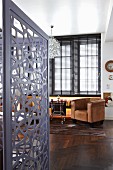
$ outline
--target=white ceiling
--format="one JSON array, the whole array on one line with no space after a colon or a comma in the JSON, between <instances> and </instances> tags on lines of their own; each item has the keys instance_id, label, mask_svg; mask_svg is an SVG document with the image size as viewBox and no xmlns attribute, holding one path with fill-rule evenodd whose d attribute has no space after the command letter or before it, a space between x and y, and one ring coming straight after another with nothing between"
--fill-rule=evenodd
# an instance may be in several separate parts
<instances>
[{"instance_id":1,"label":"white ceiling","mask_svg":"<svg viewBox=\"0 0 113 170\"><path fill-rule=\"evenodd\" d=\"M54 24L53 33L55 35L68 35L90 33L100 32L104 32L105 30L107 16L108 12L108 8L110 0L34 0L30 1L26 0L12 0L23 10L24 10L27 15L36 22L38 26L40 26L49 36L50 34L50 26Z\"/></svg>"},{"instance_id":2,"label":"white ceiling","mask_svg":"<svg viewBox=\"0 0 113 170\"><path fill-rule=\"evenodd\" d=\"M90 33L98 33L105 32L107 28L109 30L110 30L108 26L105 24L109 25L107 19L108 15L108 11L109 5L111 0L12 0L35 22L35 23L49 35L51 34L51 30L49 26L54 25L53 31L53 35L72 35ZM111 25L110 28L112 28ZM106 35L109 36L111 35Z\"/></svg>"}]
</instances>

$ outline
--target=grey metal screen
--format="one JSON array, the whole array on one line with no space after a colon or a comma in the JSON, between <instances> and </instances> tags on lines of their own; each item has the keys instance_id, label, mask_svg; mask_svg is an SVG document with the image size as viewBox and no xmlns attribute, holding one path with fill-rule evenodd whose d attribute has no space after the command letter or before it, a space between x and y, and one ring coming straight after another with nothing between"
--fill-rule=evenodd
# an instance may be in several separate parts
<instances>
[{"instance_id":1,"label":"grey metal screen","mask_svg":"<svg viewBox=\"0 0 113 170\"><path fill-rule=\"evenodd\" d=\"M10 155L10 151L12 151L12 157L11 159L12 169L39 170L49 170L49 125L48 102L48 36L37 26L33 22L12 2L8 4L10 6L9 10L10 18L9 16L10 24L10 35L9 39L10 47L9 59L10 65L9 79L10 83L10 100L9 98L10 106L9 111L4 109L4 114L8 114L9 114L12 119L8 120L6 115L3 118L12 123L8 122L11 135L8 136L12 139L12 144L8 154ZM5 106L7 109L9 105L4 101ZM4 82L4 86L7 86L5 80ZM9 140L6 135L5 140ZM3 158L7 160L7 155ZM7 94L8 93L4 94L4 99ZM7 145L5 141L4 147ZM6 163L10 163L8 160ZM5 131L6 126L4 126ZM6 150L5 154L8 152ZM8 166L5 167L8 169Z\"/></svg>"},{"instance_id":2,"label":"grey metal screen","mask_svg":"<svg viewBox=\"0 0 113 170\"><path fill-rule=\"evenodd\" d=\"M3 136L3 111L2 113L3 109L2 107L3 99L3 66L2 51L2 32L0 32L0 154L1 154L3 147L3 138L2 140Z\"/></svg>"}]
</instances>

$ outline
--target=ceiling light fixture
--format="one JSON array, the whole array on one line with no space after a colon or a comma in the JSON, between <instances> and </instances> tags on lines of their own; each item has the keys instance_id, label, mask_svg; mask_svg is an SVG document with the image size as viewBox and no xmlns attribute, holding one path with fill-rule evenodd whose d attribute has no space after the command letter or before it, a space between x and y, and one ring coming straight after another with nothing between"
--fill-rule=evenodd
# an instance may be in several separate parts
<instances>
[{"instance_id":1,"label":"ceiling light fixture","mask_svg":"<svg viewBox=\"0 0 113 170\"><path fill-rule=\"evenodd\" d=\"M55 58L55 57L60 55L60 42L59 44L58 40L55 39L52 35L52 30L54 26L52 24L51 26L51 35L49 39L49 58L51 59Z\"/></svg>"}]
</instances>

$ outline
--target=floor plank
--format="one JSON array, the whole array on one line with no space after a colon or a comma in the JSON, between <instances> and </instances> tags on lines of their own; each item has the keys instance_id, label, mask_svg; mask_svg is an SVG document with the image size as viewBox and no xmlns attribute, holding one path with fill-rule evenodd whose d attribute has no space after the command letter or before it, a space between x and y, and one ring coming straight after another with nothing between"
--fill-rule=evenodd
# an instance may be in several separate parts
<instances>
[{"instance_id":1,"label":"floor plank","mask_svg":"<svg viewBox=\"0 0 113 170\"><path fill-rule=\"evenodd\" d=\"M105 137L93 136L84 136L68 135L50 134L50 170L113 170L113 121L109 120L105 120L103 126L104 131L105 129L106 135Z\"/></svg>"}]
</instances>

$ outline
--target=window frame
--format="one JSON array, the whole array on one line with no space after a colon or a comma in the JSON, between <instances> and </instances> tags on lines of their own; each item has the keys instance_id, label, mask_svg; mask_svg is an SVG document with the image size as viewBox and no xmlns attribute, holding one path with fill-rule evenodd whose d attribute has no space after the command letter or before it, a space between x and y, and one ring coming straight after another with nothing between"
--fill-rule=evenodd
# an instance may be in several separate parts
<instances>
[{"instance_id":1,"label":"window frame","mask_svg":"<svg viewBox=\"0 0 113 170\"><path fill-rule=\"evenodd\" d=\"M71 78L70 83L71 81L72 86L70 91L63 91L62 89L58 91L55 91L55 62L54 60L56 59L52 59L52 77L52 89L50 93L51 96L58 96L56 95L65 96L101 96L101 64L101 34L90 34L86 35L81 35L65 36L59 36L55 37L60 43L61 47L63 43L67 41L70 42L70 54L71 62L70 60L71 72ZM98 62L98 91L94 93L96 94L91 93L83 94L80 93L80 40L83 39L92 39L90 38L95 39L95 40L98 45L98 56L97 54L98 60L97 58ZM76 54L76 60L78 60L78 62L77 67L78 65L77 72L77 78L76 85L75 85L74 78L74 64L75 52ZM75 94L74 91L74 86L76 86L77 86L77 90ZM75 42L77 42L77 47L75 50ZM61 59L63 57L65 57L61 55ZM62 50L61 48L61 52L62 54Z\"/></svg>"}]
</instances>

